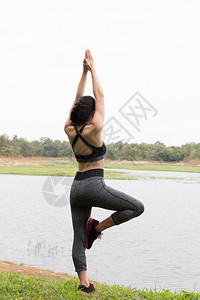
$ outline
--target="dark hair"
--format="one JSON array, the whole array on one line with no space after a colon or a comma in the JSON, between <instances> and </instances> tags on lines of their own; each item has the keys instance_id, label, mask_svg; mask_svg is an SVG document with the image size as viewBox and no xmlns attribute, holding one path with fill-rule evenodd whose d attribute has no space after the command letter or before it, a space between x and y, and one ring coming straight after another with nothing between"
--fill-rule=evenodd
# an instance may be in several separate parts
<instances>
[{"instance_id":1,"label":"dark hair","mask_svg":"<svg viewBox=\"0 0 200 300\"><path fill-rule=\"evenodd\" d=\"M95 100L93 97L89 96L83 96L78 98L71 112L70 118L74 125L81 125L85 123L89 118L91 116L95 109Z\"/></svg>"}]
</instances>

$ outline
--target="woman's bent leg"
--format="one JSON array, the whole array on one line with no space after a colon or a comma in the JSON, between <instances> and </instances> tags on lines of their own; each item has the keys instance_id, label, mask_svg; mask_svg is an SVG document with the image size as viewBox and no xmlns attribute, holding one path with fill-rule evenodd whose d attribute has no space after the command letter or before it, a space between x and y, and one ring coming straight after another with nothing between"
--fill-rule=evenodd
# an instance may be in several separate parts
<instances>
[{"instance_id":1,"label":"woman's bent leg","mask_svg":"<svg viewBox=\"0 0 200 300\"><path fill-rule=\"evenodd\" d=\"M89 183L85 187L85 191L84 196L87 200L87 204L90 206L99 207L107 209L116 211L111 216L115 225L118 225L127 221L140 215L144 212L144 205L140 201L129 195L123 192L117 190L105 184L104 178L92 177Z\"/></svg>"},{"instance_id":2,"label":"woman's bent leg","mask_svg":"<svg viewBox=\"0 0 200 300\"><path fill-rule=\"evenodd\" d=\"M99 223L95 228L97 232L101 232L105 230L106 229L111 228L109 227L115 226L115 224L111 216L107 218L100 222Z\"/></svg>"},{"instance_id":3,"label":"woman's bent leg","mask_svg":"<svg viewBox=\"0 0 200 300\"><path fill-rule=\"evenodd\" d=\"M117 211L111 215L112 218L116 226L122 223L123 223L141 215L144 211L144 207L143 203L131 196L127 194L112 188L109 186L107 186L103 179L103 182L104 192L107 193L107 196L112 203L115 202L115 206Z\"/></svg>"}]
</instances>

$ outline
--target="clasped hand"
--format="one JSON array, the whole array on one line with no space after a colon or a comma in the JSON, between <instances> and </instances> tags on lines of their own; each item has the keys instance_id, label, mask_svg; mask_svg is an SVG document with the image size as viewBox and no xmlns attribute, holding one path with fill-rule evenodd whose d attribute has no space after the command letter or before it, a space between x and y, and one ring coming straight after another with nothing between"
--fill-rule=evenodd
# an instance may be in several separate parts
<instances>
[{"instance_id":1,"label":"clasped hand","mask_svg":"<svg viewBox=\"0 0 200 300\"><path fill-rule=\"evenodd\" d=\"M91 71L92 69L93 67L94 69L94 63L92 55L90 50L88 48L85 52L85 57L83 61L83 67L85 71Z\"/></svg>"}]
</instances>

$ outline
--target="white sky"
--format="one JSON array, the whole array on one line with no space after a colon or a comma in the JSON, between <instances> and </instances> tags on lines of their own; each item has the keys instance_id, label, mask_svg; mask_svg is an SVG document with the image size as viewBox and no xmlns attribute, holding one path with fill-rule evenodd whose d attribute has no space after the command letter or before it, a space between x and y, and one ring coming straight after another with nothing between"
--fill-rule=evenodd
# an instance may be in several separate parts
<instances>
[{"instance_id":1,"label":"white sky","mask_svg":"<svg viewBox=\"0 0 200 300\"><path fill-rule=\"evenodd\" d=\"M179 145L191 142L200 142L200 20L199 16L200 6L200 1L171 0L165 1L156 0L124 1L99 1L23 0L14 1L6 0L0 0L0 7L0 134L6 133L11 137L15 134L28 140L38 140L42 137L50 137L51 139L68 140L63 128L70 108L74 99L82 70L82 65L85 49L89 48L93 54L96 67L104 91L106 113L105 122L114 116L135 137L129 142L138 143L144 142L153 143L159 140L167 145ZM141 132L137 131L119 112L120 107L138 91L158 112L157 116L148 115L148 119L141 119ZM92 94L91 79L89 75L85 94Z\"/></svg>"}]
</instances>

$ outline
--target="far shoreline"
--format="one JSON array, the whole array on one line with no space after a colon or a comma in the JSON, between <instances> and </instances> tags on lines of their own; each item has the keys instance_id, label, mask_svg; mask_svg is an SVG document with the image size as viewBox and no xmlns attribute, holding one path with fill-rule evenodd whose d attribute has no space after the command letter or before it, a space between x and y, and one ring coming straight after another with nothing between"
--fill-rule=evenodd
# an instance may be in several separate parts
<instances>
[{"instance_id":1,"label":"far shoreline","mask_svg":"<svg viewBox=\"0 0 200 300\"><path fill-rule=\"evenodd\" d=\"M71 177L75 176L77 169L78 165L74 158L70 159L66 157L21 157L10 157L0 156L0 174L30 175L45 176L60 176ZM105 171L105 178L110 179L131 179L133 177L125 175L123 171L120 171L120 169L132 170L145 171L154 171L177 172L183 172L200 173L200 160L194 160L177 162L171 163L156 161L138 161L116 160L111 160L105 159L104 169ZM115 171L108 169L119 169Z\"/></svg>"}]
</instances>

